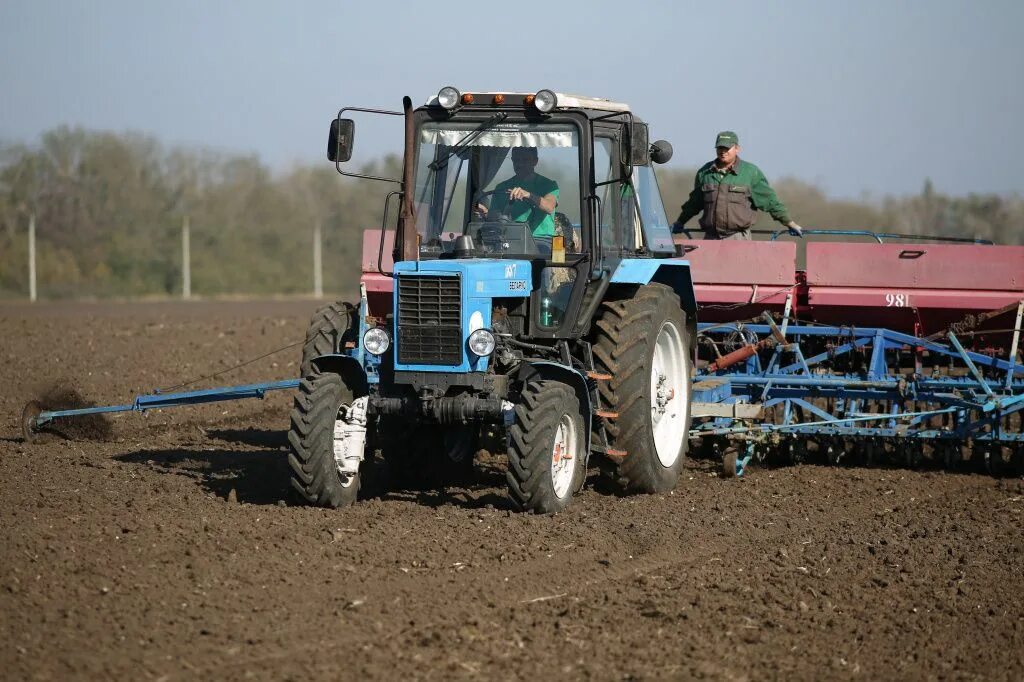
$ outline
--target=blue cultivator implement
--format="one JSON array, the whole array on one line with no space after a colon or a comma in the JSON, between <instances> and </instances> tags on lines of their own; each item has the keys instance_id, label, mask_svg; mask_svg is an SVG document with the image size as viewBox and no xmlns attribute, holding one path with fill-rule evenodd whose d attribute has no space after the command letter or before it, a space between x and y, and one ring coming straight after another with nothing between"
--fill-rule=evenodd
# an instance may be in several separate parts
<instances>
[{"instance_id":1,"label":"blue cultivator implement","mask_svg":"<svg viewBox=\"0 0 1024 682\"><path fill-rule=\"evenodd\" d=\"M1024 306L1024 248L973 244L884 244L878 234L866 233L878 243L807 243L805 269L795 270L795 245L774 243L682 242L682 248L690 253L702 321L698 328L699 373L694 388L694 436L702 437L705 449L722 455L726 475L741 475L748 463L774 455L797 462L813 453L832 464L845 460L869 463L887 460L915 467L925 457L951 468L966 454L990 473L1021 472L1024 465L1024 368L1017 359ZM737 321L740 314L753 314L746 321Z\"/></svg>"},{"instance_id":2,"label":"blue cultivator implement","mask_svg":"<svg viewBox=\"0 0 1024 682\"><path fill-rule=\"evenodd\" d=\"M812 445L833 465L848 457L867 464L890 458L915 467L928 452L948 468L960 461L963 446L972 446L989 472L1000 473L1011 462L1019 467L1024 449L1021 416L1024 405L1024 366L966 350L953 332L941 343L884 329L804 325L776 325L769 317L764 324L700 324L700 341L713 351L733 348L740 339L743 345L711 362L695 383L693 415L707 418L692 431L722 453L726 475L741 475L749 462L776 453L801 462Z\"/></svg>"}]
</instances>

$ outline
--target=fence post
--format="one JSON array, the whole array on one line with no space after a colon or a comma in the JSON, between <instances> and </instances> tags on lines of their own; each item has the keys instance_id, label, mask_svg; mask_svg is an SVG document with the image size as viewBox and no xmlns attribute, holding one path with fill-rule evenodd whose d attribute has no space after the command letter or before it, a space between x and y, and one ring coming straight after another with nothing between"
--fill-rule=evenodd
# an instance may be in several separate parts
<instances>
[{"instance_id":1,"label":"fence post","mask_svg":"<svg viewBox=\"0 0 1024 682\"><path fill-rule=\"evenodd\" d=\"M182 298L188 300L191 296L190 250L190 224L188 215L184 215L182 225Z\"/></svg>"},{"instance_id":2,"label":"fence post","mask_svg":"<svg viewBox=\"0 0 1024 682\"><path fill-rule=\"evenodd\" d=\"M28 235L29 297L31 302L35 302L37 298L36 265L36 237L35 214L31 213L29 218Z\"/></svg>"},{"instance_id":3,"label":"fence post","mask_svg":"<svg viewBox=\"0 0 1024 682\"><path fill-rule=\"evenodd\" d=\"M322 257L322 233L321 224L318 220L314 225L313 246L313 296L318 299L323 297Z\"/></svg>"}]
</instances>

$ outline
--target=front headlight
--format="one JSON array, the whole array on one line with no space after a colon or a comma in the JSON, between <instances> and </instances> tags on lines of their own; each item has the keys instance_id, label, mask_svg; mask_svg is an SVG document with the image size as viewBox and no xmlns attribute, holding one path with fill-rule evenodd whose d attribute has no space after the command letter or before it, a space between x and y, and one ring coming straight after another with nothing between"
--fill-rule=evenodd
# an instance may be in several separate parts
<instances>
[{"instance_id":1,"label":"front headlight","mask_svg":"<svg viewBox=\"0 0 1024 682\"><path fill-rule=\"evenodd\" d=\"M486 357L492 354L495 349L495 338L492 332L486 329L477 329L470 334L468 340L468 346L470 351L476 355L482 357Z\"/></svg>"},{"instance_id":2,"label":"front headlight","mask_svg":"<svg viewBox=\"0 0 1024 682\"><path fill-rule=\"evenodd\" d=\"M381 355L385 353L390 346L390 338L387 332L383 328L376 327L367 330L364 334L363 339L363 348L368 352L374 355Z\"/></svg>"}]
</instances>

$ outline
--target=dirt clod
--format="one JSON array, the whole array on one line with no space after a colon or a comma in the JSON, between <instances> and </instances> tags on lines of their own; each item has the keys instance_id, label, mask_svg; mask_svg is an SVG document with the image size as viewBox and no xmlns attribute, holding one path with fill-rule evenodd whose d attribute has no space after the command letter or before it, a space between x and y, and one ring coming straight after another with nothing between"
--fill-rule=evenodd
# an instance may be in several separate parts
<instances>
[{"instance_id":1,"label":"dirt clod","mask_svg":"<svg viewBox=\"0 0 1024 682\"><path fill-rule=\"evenodd\" d=\"M52 434L66 440L93 440L104 441L110 439L113 431L110 419L101 413L67 418L57 418L43 427L42 432ZM40 393L35 399L43 411L53 411L79 409L97 406L97 403L86 399L76 389L62 385L51 385Z\"/></svg>"}]
</instances>

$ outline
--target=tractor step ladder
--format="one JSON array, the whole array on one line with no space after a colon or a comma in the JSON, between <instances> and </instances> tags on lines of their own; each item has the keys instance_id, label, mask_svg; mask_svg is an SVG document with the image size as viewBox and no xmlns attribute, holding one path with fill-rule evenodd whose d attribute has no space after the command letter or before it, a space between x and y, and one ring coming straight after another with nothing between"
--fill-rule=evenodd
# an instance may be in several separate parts
<instances>
[{"instance_id":1,"label":"tractor step ladder","mask_svg":"<svg viewBox=\"0 0 1024 682\"><path fill-rule=\"evenodd\" d=\"M613 419L619 416L617 412L601 408L601 398L598 383L602 381L608 381L612 380L612 375L596 371L593 358L592 349L590 343L583 343L583 352L586 364L586 374L590 391L592 413L599 418L595 426L595 440L592 444L592 450L613 458L624 458L626 455L625 451L617 450L611 447L607 429L607 419Z\"/></svg>"}]
</instances>

